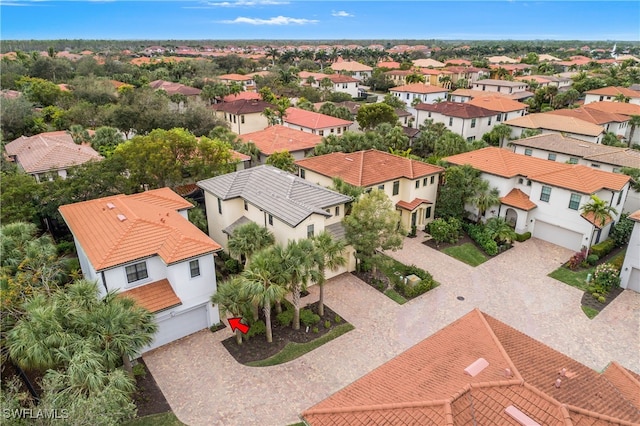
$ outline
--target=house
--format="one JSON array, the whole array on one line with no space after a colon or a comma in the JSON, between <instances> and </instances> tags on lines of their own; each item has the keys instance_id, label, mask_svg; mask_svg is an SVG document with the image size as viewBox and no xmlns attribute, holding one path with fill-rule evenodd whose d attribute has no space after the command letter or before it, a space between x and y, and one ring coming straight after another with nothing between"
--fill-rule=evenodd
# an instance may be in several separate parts
<instances>
[{"instance_id":1,"label":"house","mask_svg":"<svg viewBox=\"0 0 640 426\"><path fill-rule=\"evenodd\" d=\"M251 166L251 160L252 160L251 156L244 154L234 150L232 150L232 160L237 162L236 167L236 171L242 170Z\"/></svg>"},{"instance_id":2,"label":"house","mask_svg":"<svg viewBox=\"0 0 640 426\"><path fill-rule=\"evenodd\" d=\"M483 91L496 92L502 94L512 94L520 92L524 92L528 90L528 85L523 82L502 80L490 79L483 79L472 83L471 89L476 90Z\"/></svg>"},{"instance_id":3,"label":"house","mask_svg":"<svg viewBox=\"0 0 640 426\"><path fill-rule=\"evenodd\" d=\"M640 92L624 87L609 86L604 88L592 90L585 92L585 97L584 104L587 105L593 102L606 101L610 102L617 101L619 97L623 97L625 99L625 103L629 103L637 105L640 105Z\"/></svg>"},{"instance_id":4,"label":"house","mask_svg":"<svg viewBox=\"0 0 640 426\"><path fill-rule=\"evenodd\" d=\"M406 230L414 226L421 230L433 219L440 175L445 169L415 160L372 149L350 153L337 152L324 155L306 158L296 161L299 176L307 181L331 188L334 178L339 178L351 185L362 188L366 191L377 189L383 190L401 214L401 224Z\"/></svg>"},{"instance_id":5,"label":"house","mask_svg":"<svg viewBox=\"0 0 640 426\"><path fill-rule=\"evenodd\" d=\"M540 54L539 57L539 61L542 62L557 62L562 60L554 56L547 54Z\"/></svg>"},{"instance_id":6,"label":"house","mask_svg":"<svg viewBox=\"0 0 640 426\"><path fill-rule=\"evenodd\" d=\"M541 75L530 75L526 76L519 76L515 77L515 81L520 81L528 83L534 82L538 84L538 88L551 87L557 87L559 91L564 91L568 90L571 86L573 82L570 78L566 77L559 76Z\"/></svg>"},{"instance_id":7,"label":"house","mask_svg":"<svg viewBox=\"0 0 640 426\"><path fill-rule=\"evenodd\" d=\"M486 58L490 64L514 64L518 63L518 60L502 55L500 56L493 56Z\"/></svg>"},{"instance_id":8,"label":"house","mask_svg":"<svg viewBox=\"0 0 640 426\"><path fill-rule=\"evenodd\" d=\"M640 105L628 103L616 102L599 101L597 102L592 102L585 106L586 108L595 109L605 112L627 116L629 118L633 118L630 116L640 115ZM629 124L626 131L625 138L631 145L636 144L640 144L640 129L635 128L633 125Z\"/></svg>"},{"instance_id":9,"label":"house","mask_svg":"<svg viewBox=\"0 0 640 426\"><path fill-rule=\"evenodd\" d=\"M517 101L521 101L528 98L532 97L534 93L528 91L518 92L511 94L494 92L490 91L485 91L470 89L459 88L454 91L450 93L449 97L451 101L460 102L467 102L472 99L480 97L489 96L501 96L505 98Z\"/></svg>"},{"instance_id":10,"label":"house","mask_svg":"<svg viewBox=\"0 0 640 426\"><path fill-rule=\"evenodd\" d=\"M241 100L261 100L262 98L259 93L253 92L242 91L242 92L227 95L222 98L222 102L231 102Z\"/></svg>"},{"instance_id":11,"label":"house","mask_svg":"<svg viewBox=\"0 0 640 426\"><path fill-rule=\"evenodd\" d=\"M275 110L275 106L267 102L260 100L254 100L242 99L237 101L217 103L210 107L214 110L216 116L224 120L233 132L240 135L265 129L269 124L267 117L263 114L265 109L268 108Z\"/></svg>"},{"instance_id":12,"label":"house","mask_svg":"<svg viewBox=\"0 0 640 426\"><path fill-rule=\"evenodd\" d=\"M419 68L441 68L445 66L445 64L444 63L430 58L425 58L427 59L419 59L413 60L413 66Z\"/></svg>"},{"instance_id":13,"label":"house","mask_svg":"<svg viewBox=\"0 0 640 426\"><path fill-rule=\"evenodd\" d=\"M518 425L527 426L554 425L631 425L640 423L640 375L612 361L602 374L475 308L457 320L340 390L306 410L300 415L308 426L345 425Z\"/></svg>"},{"instance_id":14,"label":"house","mask_svg":"<svg viewBox=\"0 0 640 426\"><path fill-rule=\"evenodd\" d=\"M360 80L347 75L337 74L327 74L302 71L297 75L301 80L301 85L309 84L308 81L312 81L310 86L322 89L323 85L320 83L326 78L334 85L330 88L332 92L336 92L349 94L352 97L358 97L358 89Z\"/></svg>"},{"instance_id":15,"label":"house","mask_svg":"<svg viewBox=\"0 0 640 426\"><path fill-rule=\"evenodd\" d=\"M417 128L428 120L438 123L442 123L450 130L460 135L468 141L479 140L486 133L490 131L497 123L498 113L494 111L471 104L469 102L463 103L446 101L444 102L429 104L421 103L415 106Z\"/></svg>"},{"instance_id":16,"label":"house","mask_svg":"<svg viewBox=\"0 0 640 426\"><path fill-rule=\"evenodd\" d=\"M620 274L621 284L620 282L620 287L638 292L640 292L640 210L638 210L628 216L629 218L634 221L634 227L629 242Z\"/></svg>"},{"instance_id":17,"label":"house","mask_svg":"<svg viewBox=\"0 0 640 426\"><path fill-rule=\"evenodd\" d=\"M201 93L200 89L195 88L178 83L171 82L162 80L156 80L149 83L149 86L156 90L162 90L166 92L168 96L177 95L182 95L188 98L193 97L198 98Z\"/></svg>"},{"instance_id":18,"label":"house","mask_svg":"<svg viewBox=\"0 0 640 426\"><path fill-rule=\"evenodd\" d=\"M451 73L450 77L452 81L457 87L461 87L466 88L472 83L477 81L489 75L489 71L482 68L473 67L469 66L448 66L444 69ZM463 86L459 83L464 80L465 84Z\"/></svg>"},{"instance_id":19,"label":"house","mask_svg":"<svg viewBox=\"0 0 640 426\"><path fill-rule=\"evenodd\" d=\"M321 136L327 136L331 134L341 135L348 130L353 125L353 121L349 121L319 113L305 110L299 108L291 107L286 110L283 125L292 129L299 130Z\"/></svg>"},{"instance_id":20,"label":"house","mask_svg":"<svg viewBox=\"0 0 640 426\"><path fill-rule=\"evenodd\" d=\"M244 91L255 91L256 87L255 81L252 76L237 74L225 74L217 77L218 80L223 83L228 85L237 84L241 85Z\"/></svg>"},{"instance_id":21,"label":"house","mask_svg":"<svg viewBox=\"0 0 640 426\"><path fill-rule=\"evenodd\" d=\"M629 117L619 114L611 113L590 108L587 106L571 109L560 109L547 112L545 114L554 114L568 117L572 117L604 127L604 131L613 133L621 139L623 140L628 131L628 127Z\"/></svg>"},{"instance_id":22,"label":"house","mask_svg":"<svg viewBox=\"0 0 640 426\"><path fill-rule=\"evenodd\" d=\"M85 279L97 282L100 294L104 296L108 291L115 291L124 296L133 298L138 304L155 314L159 329L152 343L141 352L145 352L220 322L219 313L210 303L210 296L216 292L216 281L214 254L222 248L214 241L187 220L187 210L194 206L168 188L164 188L131 195L118 195L61 206L59 211L73 235L81 268Z\"/></svg>"},{"instance_id":23,"label":"house","mask_svg":"<svg viewBox=\"0 0 640 426\"><path fill-rule=\"evenodd\" d=\"M267 158L275 152L282 151L287 151L291 153L295 159L299 159L303 158L313 151L316 145L322 143L322 136L298 130L281 125L274 125L259 131L240 135L240 139L246 143L253 142L260 151L258 162L260 164L264 164Z\"/></svg>"},{"instance_id":24,"label":"house","mask_svg":"<svg viewBox=\"0 0 640 426\"><path fill-rule=\"evenodd\" d=\"M432 86L437 86L442 87L447 89L447 90L451 88L453 80L452 77L454 72L444 69L435 69L421 68L420 73L424 75L427 79L427 83Z\"/></svg>"},{"instance_id":25,"label":"house","mask_svg":"<svg viewBox=\"0 0 640 426\"><path fill-rule=\"evenodd\" d=\"M103 157L88 145L74 143L72 136L65 131L45 132L29 137L23 136L10 142L5 145L5 153L9 160L15 162L20 169L36 178L38 182L47 179L51 179L56 175L64 179L67 175L67 171L72 167L92 161L100 161Z\"/></svg>"},{"instance_id":26,"label":"house","mask_svg":"<svg viewBox=\"0 0 640 426\"><path fill-rule=\"evenodd\" d=\"M363 64L353 61L342 61L331 64L331 68L338 73L341 74L349 75L361 81L371 77L373 68L367 65Z\"/></svg>"},{"instance_id":27,"label":"house","mask_svg":"<svg viewBox=\"0 0 640 426\"><path fill-rule=\"evenodd\" d=\"M422 83L413 83L411 84L394 87L388 90L392 95L403 101L409 108L416 99L420 102L425 103L433 103L440 100L446 100L447 96L448 90L441 87L433 86Z\"/></svg>"},{"instance_id":28,"label":"house","mask_svg":"<svg viewBox=\"0 0 640 426\"><path fill-rule=\"evenodd\" d=\"M566 164L519 154L496 147L488 147L482 149L444 158L448 163L456 165L470 165L481 172L481 177L489 182L491 188L496 187L499 191L501 205L494 209L485 212L485 218L494 217L502 217L510 223L518 233L531 232L532 236L577 251L583 246L588 247L607 238L612 224L618 220L630 186L630 176L602 171L579 164ZM580 209L589 202L592 195L596 196L610 204L618 213L602 227L595 223L592 217L582 215ZM477 218L477 208L467 205L467 211Z\"/></svg>"},{"instance_id":29,"label":"house","mask_svg":"<svg viewBox=\"0 0 640 426\"><path fill-rule=\"evenodd\" d=\"M398 86L407 85L406 80L407 76L412 75L417 72L414 70L402 70L398 69L396 70L391 70L384 73L388 78L394 85Z\"/></svg>"},{"instance_id":30,"label":"house","mask_svg":"<svg viewBox=\"0 0 640 426\"><path fill-rule=\"evenodd\" d=\"M555 114L540 113L536 113L509 120L503 123L513 127L511 138L519 138L524 130L529 129L541 130L543 133L556 132L562 132L568 136L592 143L601 143L605 131L604 127L573 117Z\"/></svg>"},{"instance_id":31,"label":"house","mask_svg":"<svg viewBox=\"0 0 640 426\"><path fill-rule=\"evenodd\" d=\"M473 105L493 111L497 113L496 122L503 122L518 117L524 116L527 112L528 106L527 104L506 98L498 95L499 96L489 96L477 97L469 101L468 104Z\"/></svg>"},{"instance_id":32,"label":"house","mask_svg":"<svg viewBox=\"0 0 640 426\"><path fill-rule=\"evenodd\" d=\"M267 165L262 165L257 167L219 176L198 182L197 185L204 190L209 234L225 248L228 248L228 238L233 235L233 230L238 226L251 221L265 227L274 234L276 243L286 245L288 241L311 237L325 230L337 238L345 236L342 224L346 205L352 198L306 181L295 175ZM328 271L331 277L343 272L355 270L355 259L350 248L347 266L336 271Z\"/></svg>"}]
</instances>

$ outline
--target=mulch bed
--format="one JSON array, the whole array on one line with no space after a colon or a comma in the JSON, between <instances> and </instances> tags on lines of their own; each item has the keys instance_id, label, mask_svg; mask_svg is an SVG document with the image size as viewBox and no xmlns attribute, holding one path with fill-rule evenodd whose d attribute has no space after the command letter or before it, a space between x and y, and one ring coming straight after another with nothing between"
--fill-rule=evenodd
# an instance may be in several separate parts
<instances>
[{"instance_id":1,"label":"mulch bed","mask_svg":"<svg viewBox=\"0 0 640 426\"><path fill-rule=\"evenodd\" d=\"M324 307L324 314L318 324L309 328L307 333L306 328L302 322L299 330L293 330L291 325L287 326L280 325L276 318L275 309L271 315L273 342L268 344L265 335L257 335L244 342L240 345L237 344L235 335L222 341L223 345L236 361L243 364L268 358L280 352L289 342L302 343L310 342L327 333L338 325L347 323L341 316L341 320L337 325L334 320L337 314L325 304ZM313 303L302 308L309 309L317 315L317 302ZM326 329L323 323L327 320L331 321L331 327ZM313 332L313 327L317 327L319 332ZM260 319L263 319L262 314Z\"/></svg>"},{"instance_id":2,"label":"mulch bed","mask_svg":"<svg viewBox=\"0 0 640 426\"><path fill-rule=\"evenodd\" d=\"M619 295L625 290L621 287L617 287L610 290L606 296L606 299L604 303L600 302L596 299L588 292L584 292L581 301L581 305L589 307L594 309L600 312Z\"/></svg>"},{"instance_id":3,"label":"mulch bed","mask_svg":"<svg viewBox=\"0 0 640 426\"><path fill-rule=\"evenodd\" d=\"M137 414L138 417L142 417L153 414L165 413L166 412L171 411L171 408L148 368L146 366L143 359L139 358L137 362L144 365L146 373L146 375L136 377L136 385L137 389L133 397L135 403L138 409Z\"/></svg>"},{"instance_id":4,"label":"mulch bed","mask_svg":"<svg viewBox=\"0 0 640 426\"><path fill-rule=\"evenodd\" d=\"M390 288L394 288L389 278L385 274L378 270L375 276L372 271L363 272L357 271L353 271L352 274L372 287L377 290L383 292ZM377 287L374 283L374 279L380 280L383 284L383 288Z\"/></svg>"}]
</instances>

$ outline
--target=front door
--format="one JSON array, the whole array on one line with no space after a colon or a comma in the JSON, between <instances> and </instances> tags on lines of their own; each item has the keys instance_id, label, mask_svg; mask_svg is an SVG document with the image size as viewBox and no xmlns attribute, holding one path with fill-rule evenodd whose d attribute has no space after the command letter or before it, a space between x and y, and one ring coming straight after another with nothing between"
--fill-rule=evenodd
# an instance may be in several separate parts
<instances>
[{"instance_id":1,"label":"front door","mask_svg":"<svg viewBox=\"0 0 640 426\"><path fill-rule=\"evenodd\" d=\"M416 226L417 216L417 212L413 212L411 216L411 226L414 227Z\"/></svg>"}]
</instances>

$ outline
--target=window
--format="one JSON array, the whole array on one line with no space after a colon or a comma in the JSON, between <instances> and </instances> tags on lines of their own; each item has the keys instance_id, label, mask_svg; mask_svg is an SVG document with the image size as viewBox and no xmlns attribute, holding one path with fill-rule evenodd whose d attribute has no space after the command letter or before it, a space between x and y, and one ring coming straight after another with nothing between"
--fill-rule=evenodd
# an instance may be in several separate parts
<instances>
[{"instance_id":1,"label":"window","mask_svg":"<svg viewBox=\"0 0 640 426\"><path fill-rule=\"evenodd\" d=\"M393 181L393 190L392 195L394 195L394 196L399 194L399 181L395 181L394 183Z\"/></svg>"},{"instance_id":2,"label":"window","mask_svg":"<svg viewBox=\"0 0 640 426\"><path fill-rule=\"evenodd\" d=\"M233 123L236 123L237 122L237 118L234 114L233 116Z\"/></svg>"},{"instance_id":3,"label":"window","mask_svg":"<svg viewBox=\"0 0 640 426\"><path fill-rule=\"evenodd\" d=\"M200 276L199 260L197 259L189 262L190 274L191 278L195 277Z\"/></svg>"},{"instance_id":4,"label":"window","mask_svg":"<svg viewBox=\"0 0 640 426\"><path fill-rule=\"evenodd\" d=\"M599 101L603 101L604 100L604 96L600 96L599 99Z\"/></svg>"},{"instance_id":5,"label":"window","mask_svg":"<svg viewBox=\"0 0 640 426\"><path fill-rule=\"evenodd\" d=\"M482 87L482 91L485 91L486 87L484 84Z\"/></svg>"},{"instance_id":6,"label":"window","mask_svg":"<svg viewBox=\"0 0 640 426\"><path fill-rule=\"evenodd\" d=\"M428 112L428 117L431 118L432 114L431 112Z\"/></svg>"},{"instance_id":7,"label":"window","mask_svg":"<svg viewBox=\"0 0 640 426\"><path fill-rule=\"evenodd\" d=\"M146 262L141 262L136 264L128 266L125 269L128 283L130 283L144 279L148 278L148 274L146 264Z\"/></svg>"},{"instance_id":8,"label":"window","mask_svg":"<svg viewBox=\"0 0 640 426\"><path fill-rule=\"evenodd\" d=\"M246 200L243 200L244 208L245 211L248 211L248 204Z\"/></svg>"},{"instance_id":9,"label":"window","mask_svg":"<svg viewBox=\"0 0 640 426\"><path fill-rule=\"evenodd\" d=\"M600 164L591 163L591 167L595 168L599 168L601 167Z\"/></svg>"},{"instance_id":10,"label":"window","mask_svg":"<svg viewBox=\"0 0 640 426\"><path fill-rule=\"evenodd\" d=\"M524 155L529 156L533 155L532 154L532 150L528 148L526 149L525 150Z\"/></svg>"},{"instance_id":11,"label":"window","mask_svg":"<svg viewBox=\"0 0 640 426\"><path fill-rule=\"evenodd\" d=\"M305 171L304 169L300 169L300 177L303 179L305 179Z\"/></svg>"},{"instance_id":12,"label":"window","mask_svg":"<svg viewBox=\"0 0 640 426\"><path fill-rule=\"evenodd\" d=\"M307 238L310 238L314 236L314 225L312 224L307 226Z\"/></svg>"},{"instance_id":13,"label":"window","mask_svg":"<svg viewBox=\"0 0 640 426\"><path fill-rule=\"evenodd\" d=\"M430 180L430 184L434 184L435 180L435 176L431 176Z\"/></svg>"},{"instance_id":14,"label":"window","mask_svg":"<svg viewBox=\"0 0 640 426\"><path fill-rule=\"evenodd\" d=\"M430 206L426 208L425 219L430 219L431 217L432 206L431 208Z\"/></svg>"},{"instance_id":15,"label":"window","mask_svg":"<svg viewBox=\"0 0 640 426\"><path fill-rule=\"evenodd\" d=\"M573 193L570 195L569 209L576 210L580 209L579 208L580 203L581 199L581 195Z\"/></svg>"},{"instance_id":16,"label":"window","mask_svg":"<svg viewBox=\"0 0 640 426\"><path fill-rule=\"evenodd\" d=\"M385 186L386 185L382 184L378 186L379 191L380 190L384 190Z\"/></svg>"},{"instance_id":17,"label":"window","mask_svg":"<svg viewBox=\"0 0 640 426\"><path fill-rule=\"evenodd\" d=\"M519 178L518 181L519 184L523 184L523 178Z\"/></svg>"},{"instance_id":18,"label":"window","mask_svg":"<svg viewBox=\"0 0 640 426\"><path fill-rule=\"evenodd\" d=\"M548 160L555 161L556 159L556 154L554 153L549 153L548 156Z\"/></svg>"},{"instance_id":19,"label":"window","mask_svg":"<svg viewBox=\"0 0 640 426\"><path fill-rule=\"evenodd\" d=\"M496 118L497 123L498 122L501 122L501 114L498 114Z\"/></svg>"},{"instance_id":20,"label":"window","mask_svg":"<svg viewBox=\"0 0 640 426\"><path fill-rule=\"evenodd\" d=\"M273 225L273 217L270 213L268 216L268 221L269 225Z\"/></svg>"},{"instance_id":21,"label":"window","mask_svg":"<svg viewBox=\"0 0 640 426\"><path fill-rule=\"evenodd\" d=\"M449 120L449 126L452 126L453 124L453 117L450 117Z\"/></svg>"},{"instance_id":22,"label":"window","mask_svg":"<svg viewBox=\"0 0 640 426\"><path fill-rule=\"evenodd\" d=\"M469 137L465 140L468 142L472 142L476 139L475 136L470 136L472 137Z\"/></svg>"},{"instance_id":23,"label":"window","mask_svg":"<svg viewBox=\"0 0 640 426\"><path fill-rule=\"evenodd\" d=\"M613 173L621 173L621 169L619 168L613 168Z\"/></svg>"},{"instance_id":24,"label":"window","mask_svg":"<svg viewBox=\"0 0 640 426\"><path fill-rule=\"evenodd\" d=\"M337 129L337 134L341 134L341 129L339 126Z\"/></svg>"},{"instance_id":25,"label":"window","mask_svg":"<svg viewBox=\"0 0 640 426\"><path fill-rule=\"evenodd\" d=\"M331 130L330 128L330 133L334 133L334 130L336 130L332 128Z\"/></svg>"},{"instance_id":26,"label":"window","mask_svg":"<svg viewBox=\"0 0 640 426\"><path fill-rule=\"evenodd\" d=\"M411 97L410 96L407 92L406 98L407 100Z\"/></svg>"},{"instance_id":27,"label":"window","mask_svg":"<svg viewBox=\"0 0 640 426\"><path fill-rule=\"evenodd\" d=\"M491 123L492 117L488 117L488 124L490 127Z\"/></svg>"},{"instance_id":28,"label":"window","mask_svg":"<svg viewBox=\"0 0 640 426\"><path fill-rule=\"evenodd\" d=\"M420 186L420 182L421 181L417 180L415 182L415 187L417 190Z\"/></svg>"},{"instance_id":29,"label":"window","mask_svg":"<svg viewBox=\"0 0 640 426\"><path fill-rule=\"evenodd\" d=\"M324 136L324 130L320 130L319 133L320 136Z\"/></svg>"},{"instance_id":30,"label":"window","mask_svg":"<svg viewBox=\"0 0 640 426\"><path fill-rule=\"evenodd\" d=\"M245 122L245 117L243 114L241 117L241 124L244 124Z\"/></svg>"},{"instance_id":31,"label":"window","mask_svg":"<svg viewBox=\"0 0 640 426\"><path fill-rule=\"evenodd\" d=\"M423 186L426 186L428 183L428 179L426 176L423 180Z\"/></svg>"},{"instance_id":32,"label":"window","mask_svg":"<svg viewBox=\"0 0 640 426\"><path fill-rule=\"evenodd\" d=\"M475 128L476 126L476 118L472 118L471 123L471 128Z\"/></svg>"},{"instance_id":33,"label":"window","mask_svg":"<svg viewBox=\"0 0 640 426\"><path fill-rule=\"evenodd\" d=\"M527 184L525 185L530 186L531 186L531 181L529 180L527 180Z\"/></svg>"},{"instance_id":34,"label":"window","mask_svg":"<svg viewBox=\"0 0 640 426\"><path fill-rule=\"evenodd\" d=\"M622 199L623 191L620 191L619 194L617 201L617 205L619 205L621 203Z\"/></svg>"},{"instance_id":35,"label":"window","mask_svg":"<svg viewBox=\"0 0 640 426\"><path fill-rule=\"evenodd\" d=\"M578 162L578 158L574 157L570 157L568 161L569 164L577 164Z\"/></svg>"},{"instance_id":36,"label":"window","mask_svg":"<svg viewBox=\"0 0 640 426\"><path fill-rule=\"evenodd\" d=\"M220 214L222 214L222 206L221 199L219 198L217 198L218 212Z\"/></svg>"},{"instance_id":37,"label":"window","mask_svg":"<svg viewBox=\"0 0 640 426\"><path fill-rule=\"evenodd\" d=\"M542 186L541 194L540 199L542 201L547 202L550 200L551 188L552 187L546 186Z\"/></svg>"},{"instance_id":38,"label":"window","mask_svg":"<svg viewBox=\"0 0 640 426\"><path fill-rule=\"evenodd\" d=\"M335 216L339 216L340 214L340 208L341 207L337 206L335 208Z\"/></svg>"}]
</instances>

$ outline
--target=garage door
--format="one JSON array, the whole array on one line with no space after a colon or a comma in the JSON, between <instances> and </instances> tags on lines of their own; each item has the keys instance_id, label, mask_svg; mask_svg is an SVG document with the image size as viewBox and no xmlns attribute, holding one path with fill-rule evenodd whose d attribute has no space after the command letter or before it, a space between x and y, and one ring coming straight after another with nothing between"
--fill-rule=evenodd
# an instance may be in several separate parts
<instances>
[{"instance_id":1,"label":"garage door","mask_svg":"<svg viewBox=\"0 0 640 426\"><path fill-rule=\"evenodd\" d=\"M168 312L159 314L158 323L159 329L154 341L148 348L141 352L145 352L206 328L208 327L208 315L206 305L202 305L198 307L185 312L179 313L172 317Z\"/></svg>"},{"instance_id":2,"label":"garage door","mask_svg":"<svg viewBox=\"0 0 640 426\"><path fill-rule=\"evenodd\" d=\"M576 251L580 250L582 246L582 234L556 226L543 221L536 220L534 228L533 237L535 237L563 247Z\"/></svg>"},{"instance_id":3,"label":"garage door","mask_svg":"<svg viewBox=\"0 0 640 426\"><path fill-rule=\"evenodd\" d=\"M627 290L632 290L638 292L640 292L640 269L634 268L632 268L627 286Z\"/></svg>"}]
</instances>

